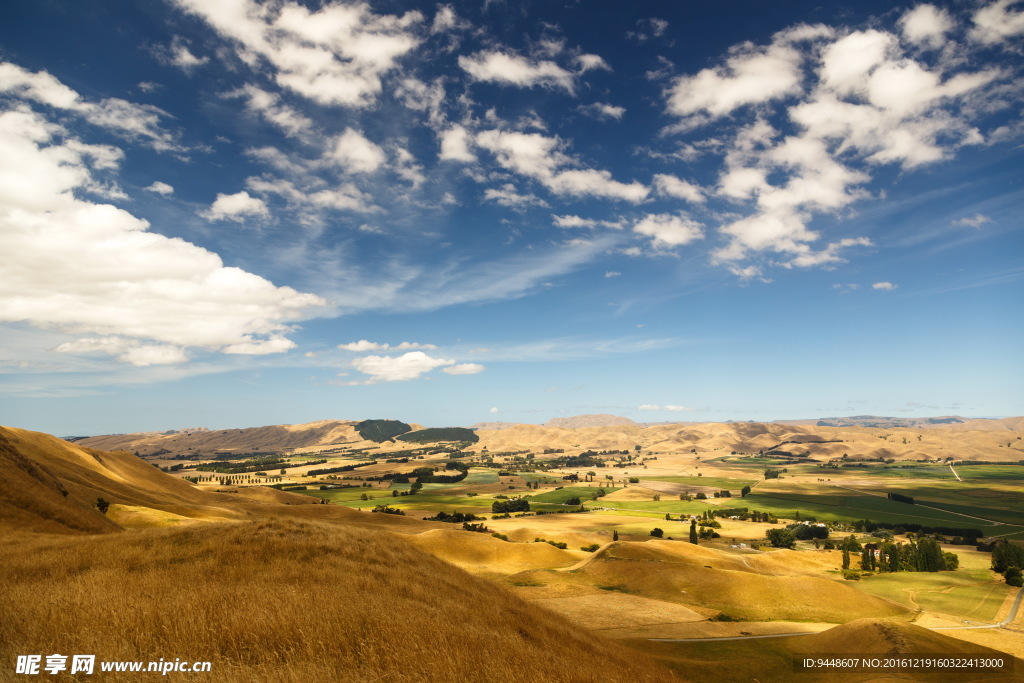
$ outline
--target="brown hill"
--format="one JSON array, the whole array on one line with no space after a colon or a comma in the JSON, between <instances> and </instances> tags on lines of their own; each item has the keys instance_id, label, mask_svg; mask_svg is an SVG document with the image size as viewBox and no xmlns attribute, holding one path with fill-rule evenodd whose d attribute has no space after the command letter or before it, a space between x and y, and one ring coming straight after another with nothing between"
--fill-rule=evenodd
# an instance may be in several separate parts
<instances>
[{"instance_id":1,"label":"brown hill","mask_svg":"<svg viewBox=\"0 0 1024 683\"><path fill-rule=\"evenodd\" d=\"M347 444L364 443L354 428L356 421L322 420L298 425L277 425L260 427L219 430L182 430L98 436L75 440L78 445L107 450L126 450L146 455L161 451L167 451L177 454L196 452L211 455L216 451L251 452L277 452Z\"/></svg>"},{"instance_id":2,"label":"brown hill","mask_svg":"<svg viewBox=\"0 0 1024 683\"><path fill-rule=\"evenodd\" d=\"M41 537L5 547L0 580L4 618L0 620L0 661L13 662L18 654L38 652L98 653L98 660L151 660L178 657L211 662L210 681L400 681L445 682L515 680L524 676L545 681L671 681L677 678L647 657L577 628L560 616L537 607L420 550L395 535L324 523L271 520L200 525L85 537ZM103 674L103 680L158 680L133 674Z\"/></svg>"},{"instance_id":3,"label":"brown hill","mask_svg":"<svg viewBox=\"0 0 1024 683\"><path fill-rule=\"evenodd\" d=\"M724 614L731 618L749 621L810 621L839 623L863 617L910 616L906 608L866 595L843 582L822 578L823 569L835 563L836 558L786 551L772 552L763 560L678 541L620 542L604 547L585 565L571 572L533 571L516 574L510 579L521 583L566 584L582 588L612 590Z\"/></svg>"}]
</instances>

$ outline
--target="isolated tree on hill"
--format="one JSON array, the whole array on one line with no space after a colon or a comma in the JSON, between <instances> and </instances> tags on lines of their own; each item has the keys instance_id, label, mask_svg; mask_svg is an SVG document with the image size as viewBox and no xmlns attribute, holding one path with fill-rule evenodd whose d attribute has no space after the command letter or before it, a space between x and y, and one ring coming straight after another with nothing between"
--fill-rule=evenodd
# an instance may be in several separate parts
<instances>
[{"instance_id":1,"label":"isolated tree on hill","mask_svg":"<svg viewBox=\"0 0 1024 683\"><path fill-rule=\"evenodd\" d=\"M749 485L745 485L741 490L741 497L745 497L751 492L751 488Z\"/></svg>"},{"instance_id":2,"label":"isolated tree on hill","mask_svg":"<svg viewBox=\"0 0 1024 683\"><path fill-rule=\"evenodd\" d=\"M613 530L612 540L614 541L618 541L619 540L619 536L617 530Z\"/></svg>"},{"instance_id":3,"label":"isolated tree on hill","mask_svg":"<svg viewBox=\"0 0 1024 683\"><path fill-rule=\"evenodd\" d=\"M103 498L99 497L96 502L96 507L102 514L106 515L109 507L110 503Z\"/></svg>"},{"instance_id":4,"label":"isolated tree on hill","mask_svg":"<svg viewBox=\"0 0 1024 683\"><path fill-rule=\"evenodd\" d=\"M689 534L689 542L693 544L698 544L698 535L696 521L695 519L691 519Z\"/></svg>"},{"instance_id":5,"label":"isolated tree on hill","mask_svg":"<svg viewBox=\"0 0 1024 683\"><path fill-rule=\"evenodd\" d=\"M849 569L850 565L850 552L845 546L842 551L842 569L845 570Z\"/></svg>"},{"instance_id":6,"label":"isolated tree on hill","mask_svg":"<svg viewBox=\"0 0 1024 683\"><path fill-rule=\"evenodd\" d=\"M655 528L650 531L650 536L658 538L662 538L664 534L663 530L660 528Z\"/></svg>"}]
</instances>

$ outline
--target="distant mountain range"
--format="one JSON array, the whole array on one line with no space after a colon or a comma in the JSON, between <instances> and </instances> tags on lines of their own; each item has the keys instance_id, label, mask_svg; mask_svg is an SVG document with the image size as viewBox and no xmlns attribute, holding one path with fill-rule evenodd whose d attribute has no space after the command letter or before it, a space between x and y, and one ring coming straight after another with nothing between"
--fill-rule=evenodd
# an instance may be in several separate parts
<instances>
[{"instance_id":1,"label":"distant mountain range","mask_svg":"<svg viewBox=\"0 0 1024 683\"><path fill-rule=\"evenodd\" d=\"M859 415L857 416L817 418L800 420L775 420L775 424L798 425L807 425L841 427L900 428L919 428L939 425L958 424L966 422L970 419L958 416L924 417L916 417L912 418L869 415Z\"/></svg>"}]
</instances>

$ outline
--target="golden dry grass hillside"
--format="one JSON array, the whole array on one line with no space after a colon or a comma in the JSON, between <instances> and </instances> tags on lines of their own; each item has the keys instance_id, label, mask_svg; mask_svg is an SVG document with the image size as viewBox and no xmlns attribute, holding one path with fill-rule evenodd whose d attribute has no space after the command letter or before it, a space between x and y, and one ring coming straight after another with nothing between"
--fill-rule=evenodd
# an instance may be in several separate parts
<instances>
[{"instance_id":1,"label":"golden dry grass hillside","mask_svg":"<svg viewBox=\"0 0 1024 683\"><path fill-rule=\"evenodd\" d=\"M94 533L115 531L124 526L156 526L197 520L208 521L244 520L272 515L305 520L333 520L356 526L373 528L382 526L399 531L416 532L436 528L438 524L405 517L382 520L379 516L339 506L320 505L318 499L262 487L236 487L230 486L196 487L181 479L169 475L127 452L107 452L70 443L47 434L0 426L0 528L7 532ZM112 504L108 517L101 514L94 505L99 497Z\"/></svg>"},{"instance_id":2,"label":"golden dry grass hillside","mask_svg":"<svg viewBox=\"0 0 1024 683\"><path fill-rule=\"evenodd\" d=\"M808 681L813 683L895 681L926 681L935 683L979 681L1021 681L1024 661L1001 652L973 644L902 621L867 618L857 620L814 634L764 640L733 640L717 642L636 642L636 646L679 671L699 671L700 680L736 680L781 683ZM824 656L839 657L869 654L873 657L933 655L943 659L960 656L1000 659L1008 667L1003 670L934 670L886 671L869 668L863 670L835 671L794 670L794 660Z\"/></svg>"},{"instance_id":3,"label":"golden dry grass hillside","mask_svg":"<svg viewBox=\"0 0 1024 683\"><path fill-rule=\"evenodd\" d=\"M574 629L569 622L415 548L400 536L319 522L268 520L93 536L4 539L0 590L0 660L8 662L25 653L96 653L99 660L183 659L212 662L210 681L491 681L524 678L547 681L668 681L676 678L648 658L599 637ZM139 675L107 675L104 680L140 680Z\"/></svg>"},{"instance_id":4,"label":"golden dry grass hillside","mask_svg":"<svg viewBox=\"0 0 1024 683\"><path fill-rule=\"evenodd\" d=\"M864 594L845 583L825 578L822 569L833 566L838 555L830 556L781 551L748 560L746 556L684 542L651 540L646 542L616 542L595 553L591 561L569 572L546 570L525 571L508 577L512 584L559 587L558 596L596 594L600 591L619 592L687 606L709 617L721 615L745 621L805 621L839 623L866 617L911 617L907 608Z\"/></svg>"}]
</instances>

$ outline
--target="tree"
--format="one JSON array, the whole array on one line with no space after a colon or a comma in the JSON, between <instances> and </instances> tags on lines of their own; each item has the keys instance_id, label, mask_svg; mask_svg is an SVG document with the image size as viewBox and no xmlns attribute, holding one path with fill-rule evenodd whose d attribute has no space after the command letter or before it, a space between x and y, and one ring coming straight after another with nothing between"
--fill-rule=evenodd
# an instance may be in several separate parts
<instances>
[{"instance_id":1,"label":"tree","mask_svg":"<svg viewBox=\"0 0 1024 683\"><path fill-rule=\"evenodd\" d=\"M696 521L695 519L691 519L689 534L689 542L693 544L698 544L698 535Z\"/></svg>"},{"instance_id":2,"label":"tree","mask_svg":"<svg viewBox=\"0 0 1024 683\"><path fill-rule=\"evenodd\" d=\"M1007 585L1016 587L1020 587L1024 586L1024 575L1019 567L1009 567L1006 571L1004 575Z\"/></svg>"},{"instance_id":3,"label":"tree","mask_svg":"<svg viewBox=\"0 0 1024 683\"><path fill-rule=\"evenodd\" d=\"M794 533L788 529L783 528L781 529L768 529L765 536L773 547L782 548L791 548L795 547L796 537Z\"/></svg>"},{"instance_id":4,"label":"tree","mask_svg":"<svg viewBox=\"0 0 1024 683\"><path fill-rule=\"evenodd\" d=\"M655 528L650 531L650 536L658 538L662 538L664 534L663 530L660 528Z\"/></svg>"},{"instance_id":5,"label":"tree","mask_svg":"<svg viewBox=\"0 0 1024 683\"><path fill-rule=\"evenodd\" d=\"M745 497L751 492L751 488L749 485L745 485L741 490L741 497Z\"/></svg>"},{"instance_id":6,"label":"tree","mask_svg":"<svg viewBox=\"0 0 1024 683\"><path fill-rule=\"evenodd\" d=\"M614 541L618 541L619 540L619 536L617 530L613 530L612 540Z\"/></svg>"},{"instance_id":7,"label":"tree","mask_svg":"<svg viewBox=\"0 0 1024 683\"><path fill-rule=\"evenodd\" d=\"M848 570L850 566L850 553L848 548L844 547L842 551L842 566L843 570Z\"/></svg>"},{"instance_id":8,"label":"tree","mask_svg":"<svg viewBox=\"0 0 1024 683\"><path fill-rule=\"evenodd\" d=\"M106 515L107 512L110 505L110 503L103 498L99 497L96 502L96 506L100 513Z\"/></svg>"}]
</instances>

